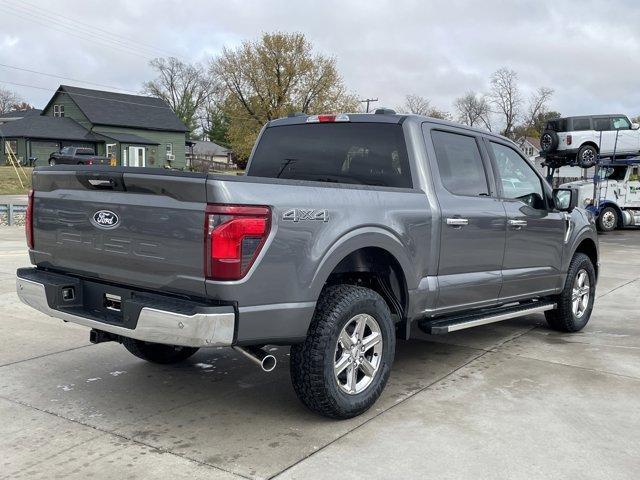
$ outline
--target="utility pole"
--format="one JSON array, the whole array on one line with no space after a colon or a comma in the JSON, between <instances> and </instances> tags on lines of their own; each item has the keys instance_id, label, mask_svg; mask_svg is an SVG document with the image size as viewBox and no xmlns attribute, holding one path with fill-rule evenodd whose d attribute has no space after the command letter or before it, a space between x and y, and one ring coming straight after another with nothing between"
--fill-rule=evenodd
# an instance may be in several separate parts
<instances>
[{"instance_id":1,"label":"utility pole","mask_svg":"<svg viewBox=\"0 0 640 480\"><path fill-rule=\"evenodd\" d=\"M369 113L370 107L370 103L377 102L378 100L378 98L366 98L368 99L360 100L360 103L366 103L366 113Z\"/></svg>"}]
</instances>

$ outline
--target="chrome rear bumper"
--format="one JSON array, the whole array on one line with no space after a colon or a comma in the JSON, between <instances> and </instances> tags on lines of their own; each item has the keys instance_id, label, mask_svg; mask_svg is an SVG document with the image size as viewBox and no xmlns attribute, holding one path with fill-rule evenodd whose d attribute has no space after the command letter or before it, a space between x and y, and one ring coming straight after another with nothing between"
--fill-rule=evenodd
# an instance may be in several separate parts
<instances>
[{"instance_id":1,"label":"chrome rear bumper","mask_svg":"<svg viewBox=\"0 0 640 480\"><path fill-rule=\"evenodd\" d=\"M21 301L35 309L48 315L69 322L121 336L149 342L192 347L230 346L233 342L235 323L235 313L223 310L219 313L198 313L187 315L149 307L143 307L140 312L136 327L132 329L103 322L51 308L48 303L44 284L35 281L17 277L17 293Z\"/></svg>"}]
</instances>

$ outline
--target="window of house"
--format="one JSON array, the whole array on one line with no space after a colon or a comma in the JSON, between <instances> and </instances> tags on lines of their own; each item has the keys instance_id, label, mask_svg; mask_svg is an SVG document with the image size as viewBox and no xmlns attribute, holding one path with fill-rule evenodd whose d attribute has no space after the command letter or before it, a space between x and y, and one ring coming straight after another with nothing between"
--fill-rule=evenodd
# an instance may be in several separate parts
<instances>
[{"instance_id":1,"label":"window of house","mask_svg":"<svg viewBox=\"0 0 640 480\"><path fill-rule=\"evenodd\" d=\"M542 186L540 178L536 175L532 167L513 149L504 145L491 142L491 144L501 183L504 197L510 199L515 199L519 200L533 208L540 209L544 209L545 205Z\"/></svg>"},{"instance_id":2,"label":"window of house","mask_svg":"<svg viewBox=\"0 0 640 480\"><path fill-rule=\"evenodd\" d=\"M53 109L54 117L64 117L64 105L59 105L57 104L53 106Z\"/></svg>"},{"instance_id":3,"label":"window of house","mask_svg":"<svg viewBox=\"0 0 640 480\"><path fill-rule=\"evenodd\" d=\"M445 188L450 192L457 195L471 196L488 195L489 193L485 170L480 152L475 137L440 131L433 131L431 135L436 154L436 159L441 180Z\"/></svg>"},{"instance_id":4,"label":"window of house","mask_svg":"<svg viewBox=\"0 0 640 480\"><path fill-rule=\"evenodd\" d=\"M17 140L9 140L4 142L4 153L7 154L12 153L13 155L17 155Z\"/></svg>"},{"instance_id":5,"label":"window of house","mask_svg":"<svg viewBox=\"0 0 640 480\"><path fill-rule=\"evenodd\" d=\"M589 118L574 118L573 121L572 130L575 131L581 131L590 130L591 128L591 122Z\"/></svg>"},{"instance_id":6,"label":"window of house","mask_svg":"<svg viewBox=\"0 0 640 480\"><path fill-rule=\"evenodd\" d=\"M173 154L173 144L171 143L167 143L166 146L166 155L168 156Z\"/></svg>"},{"instance_id":7,"label":"window of house","mask_svg":"<svg viewBox=\"0 0 640 480\"><path fill-rule=\"evenodd\" d=\"M114 143L110 144L106 144L106 156L113 157L115 157L116 148L116 144Z\"/></svg>"}]
</instances>

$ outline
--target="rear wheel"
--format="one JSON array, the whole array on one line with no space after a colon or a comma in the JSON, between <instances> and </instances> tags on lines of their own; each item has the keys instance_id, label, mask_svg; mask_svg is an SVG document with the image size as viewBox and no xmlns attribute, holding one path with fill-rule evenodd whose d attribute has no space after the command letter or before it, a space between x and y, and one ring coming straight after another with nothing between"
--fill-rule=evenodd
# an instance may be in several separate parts
<instances>
[{"instance_id":1,"label":"rear wheel","mask_svg":"<svg viewBox=\"0 0 640 480\"><path fill-rule=\"evenodd\" d=\"M597 160L598 153L595 147L591 145L583 145L578 151L577 155L577 159L578 163L581 168L591 168L596 164Z\"/></svg>"},{"instance_id":2,"label":"rear wheel","mask_svg":"<svg viewBox=\"0 0 640 480\"><path fill-rule=\"evenodd\" d=\"M385 386L389 376L395 353L395 329L388 306L382 297L370 289L347 285L326 288L319 300L305 343L291 346L291 376L294 389L300 400L310 409L319 414L333 418L351 418L364 412L376 402Z\"/></svg>"},{"instance_id":3,"label":"rear wheel","mask_svg":"<svg viewBox=\"0 0 640 480\"><path fill-rule=\"evenodd\" d=\"M558 297L556 309L545 312L547 322L551 328L565 332L576 332L585 327L589 320L592 311L595 294L596 275L594 267L589 257L581 253L576 253L571 261L563 291Z\"/></svg>"},{"instance_id":4,"label":"rear wheel","mask_svg":"<svg viewBox=\"0 0 640 480\"><path fill-rule=\"evenodd\" d=\"M137 357L150 362L161 364L171 364L183 361L195 354L198 350L198 348L161 344L141 341L129 338L124 338L122 343L128 351Z\"/></svg>"},{"instance_id":5,"label":"rear wheel","mask_svg":"<svg viewBox=\"0 0 640 480\"><path fill-rule=\"evenodd\" d=\"M609 232L614 230L617 226L618 220L618 216L616 211L613 207L609 206L603 208L600 212L597 218L596 224L598 229L603 232Z\"/></svg>"}]
</instances>

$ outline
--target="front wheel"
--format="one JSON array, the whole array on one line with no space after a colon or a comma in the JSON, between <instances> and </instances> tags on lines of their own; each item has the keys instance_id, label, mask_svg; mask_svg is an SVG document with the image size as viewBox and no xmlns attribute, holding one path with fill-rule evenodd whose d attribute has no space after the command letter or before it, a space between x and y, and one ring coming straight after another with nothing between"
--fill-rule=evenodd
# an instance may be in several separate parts
<instances>
[{"instance_id":1,"label":"front wheel","mask_svg":"<svg viewBox=\"0 0 640 480\"><path fill-rule=\"evenodd\" d=\"M48 162L50 166L55 166L56 164L56 160L54 159L49 159L49 162Z\"/></svg>"},{"instance_id":2,"label":"front wheel","mask_svg":"<svg viewBox=\"0 0 640 480\"><path fill-rule=\"evenodd\" d=\"M545 312L547 322L551 328L565 332L577 332L584 328L589 321L595 297L596 274L594 266L589 257L581 253L576 253L570 264L563 292L558 296L556 309Z\"/></svg>"},{"instance_id":3,"label":"front wheel","mask_svg":"<svg viewBox=\"0 0 640 480\"><path fill-rule=\"evenodd\" d=\"M142 359L153 363L164 364L174 364L185 360L195 354L199 348L189 347L185 347L147 342L142 341L129 338L123 338L122 344L127 350L135 356Z\"/></svg>"},{"instance_id":4,"label":"front wheel","mask_svg":"<svg viewBox=\"0 0 640 480\"><path fill-rule=\"evenodd\" d=\"M618 218L616 210L613 207L609 206L603 208L600 212L597 218L596 225L598 229L603 232L610 232L617 228Z\"/></svg>"},{"instance_id":5,"label":"front wheel","mask_svg":"<svg viewBox=\"0 0 640 480\"><path fill-rule=\"evenodd\" d=\"M320 298L305 342L291 346L291 364L290 369L293 386L298 398L312 411L328 417L342 419L354 417L368 410L378 399L388 380L395 353L395 329L388 306L382 297L370 289L348 285L340 285L326 288Z\"/></svg>"}]
</instances>

